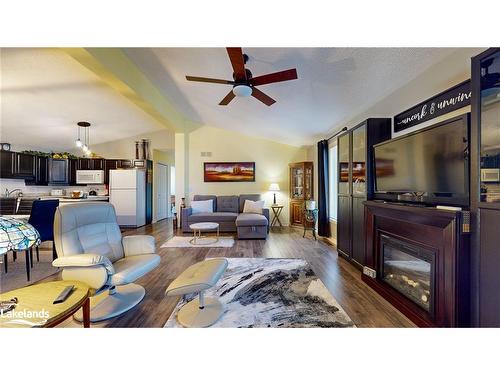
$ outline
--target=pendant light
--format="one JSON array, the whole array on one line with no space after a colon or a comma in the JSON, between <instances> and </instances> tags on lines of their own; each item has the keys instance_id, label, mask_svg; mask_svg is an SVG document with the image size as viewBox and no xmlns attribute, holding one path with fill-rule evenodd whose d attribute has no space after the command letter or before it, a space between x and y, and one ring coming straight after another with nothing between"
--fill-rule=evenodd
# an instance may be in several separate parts
<instances>
[{"instance_id":1,"label":"pendant light","mask_svg":"<svg viewBox=\"0 0 500 375\"><path fill-rule=\"evenodd\" d=\"M78 127L78 137L76 141L75 140L75 144L79 149L80 147L86 156L90 156L91 155L91 151L89 148L90 139L89 132L89 128L91 124L88 122L79 122L77 123ZM81 131L83 128L83 141L81 138Z\"/></svg>"}]
</instances>

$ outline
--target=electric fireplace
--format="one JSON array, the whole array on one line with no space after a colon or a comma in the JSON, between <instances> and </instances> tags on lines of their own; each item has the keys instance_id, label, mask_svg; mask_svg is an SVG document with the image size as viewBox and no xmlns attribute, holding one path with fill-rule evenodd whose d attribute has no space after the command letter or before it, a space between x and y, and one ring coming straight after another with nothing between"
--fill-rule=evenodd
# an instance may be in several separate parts
<instances>
[{"instance_id":1,"label":"electric fireplace","mask_svg":"<svg viewBox=\"0 0 500 375\"><path fill-rule=\"evenodd\" d=\"M382 281L383 281L425 310L431 314L433 313L434 286L434 252L419 246L415 246L411 244L386 235L380 235L381 262L379 275Z\"/></svg>"},{"instance_id":2,"label":"electric fireplace","mask_svg":"<svg viewBox=\"0 0 500 375\"><path fill-rule=\"evenodd\" d=\"M373 201L365 201L365 252L362 279L388 301L420 327L468 327L470 299L468 270L470 266L469 255L468 213L436 209L431 207L423 207Z\"/></svg>"}]
</instances>

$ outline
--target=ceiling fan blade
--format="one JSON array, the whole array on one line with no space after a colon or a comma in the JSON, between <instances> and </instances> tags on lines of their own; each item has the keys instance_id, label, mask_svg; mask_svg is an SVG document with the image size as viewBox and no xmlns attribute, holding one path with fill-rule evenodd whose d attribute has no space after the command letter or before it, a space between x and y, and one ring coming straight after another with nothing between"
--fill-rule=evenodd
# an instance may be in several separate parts
<instances>
[{"instance_id":1,"label":"ceiling fan blade","mask_svg":"<svg viewBox=\"0 0 500 375\"><path fill-rule=\"evenodd\" d=\"M298 78L296 69L291 69L287 70L264 75L252 78L249 81L250 84L254 86L261 85L290 80L296 79Z\"/></svg>"},{"instance_id":2,"label":"ceiling fan blade","mask_svg":"<svg viewBox=\"0 0 500 375\"><path fill-rule=\"evenodd\" d=\"M268 106L270 106L276 102L276 101L261 91L254 87L252 87L252 93L251 95Z\"/></svg>"},{"instance_id":3,"label":"ceiling fan blade","mask_svg":"<svg viewBox=\"0 0 500 375\"><path fill-rule=\"evenodd\" d=\"M244 58L243 56L242 49L238 47L228 47L226 49L233 68L235 80L246 80L247 78L244 62Z\"/></svg>"},{"instance_id":4,"label":"ceiling fan blade","mask_svg":"<svg viewBox=\"0 0 500 375\"><path fill-rule=\"evenodd\" d=\"M221 105L226 105L230 102L231 102L235 95L232 90L222 99L222 101L218 104Z\"/></svg>"},{"instance_id":5,"label":"ceiling fan blade","mask_svg":"<svg viewBox=\"0 0 500 375\"><path fill-rule=\"evenodd\" d=\"M235 84L233 83L235 82L226 80L209 78L203 77L190 76L186 76L186 79L189 81L203 82L210 83L229 84Z\"/></svg>"}]
</instances>

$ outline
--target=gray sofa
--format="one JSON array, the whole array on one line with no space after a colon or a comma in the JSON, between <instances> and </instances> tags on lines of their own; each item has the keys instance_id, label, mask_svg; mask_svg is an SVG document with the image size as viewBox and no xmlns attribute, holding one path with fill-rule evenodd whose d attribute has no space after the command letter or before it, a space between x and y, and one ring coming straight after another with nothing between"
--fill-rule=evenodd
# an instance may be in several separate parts
<instances>
[{"instance_id":1,"label":"gray sofa","mask_svg":"<svg viewBox=\"0 0 500 375\"><path fill-rule=\"evenodd\" d=\"M243 213L245 200L257 201L262 199L259 194L244 194L246 195L235 196L195 195L193 201L213 200L213 213L197 213L193 214L190 207L182 209L181 214L182 232L192 232L190 225L195 223L204 222L215 222L219 224L219 230L222 232L238 232L238 239L265 239L269 231L269 209L263 208L263 214Z\"/></svg>"}]
</instances>

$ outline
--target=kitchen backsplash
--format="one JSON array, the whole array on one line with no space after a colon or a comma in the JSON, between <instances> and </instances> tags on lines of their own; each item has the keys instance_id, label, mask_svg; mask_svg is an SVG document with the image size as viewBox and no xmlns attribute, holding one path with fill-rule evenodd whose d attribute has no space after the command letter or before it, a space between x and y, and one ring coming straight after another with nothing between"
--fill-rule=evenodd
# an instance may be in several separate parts
<instances>
[{"instance_id":1,"label":"kitchen backsplash","mask_svg":"<svg viewBox=\"0 0 500 375\"><path fill-rule=\"evenodd\" d=\"M14 189L20 189L26 195L50 195L51 190L56 189L62 189L65 193L65 195L69 195L71 191L76 190L85 192L89 192L91 190L95 190L98 195L106 195L106 189L105 185L98 185L76 186L42 186L26 185L24 180L14 179L6 179L2 178L0 181L0 195L4 196L6 188L10 191Z\"/></svg>"}]
</instances>

